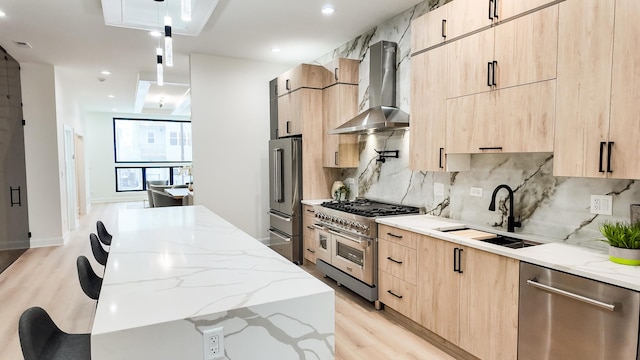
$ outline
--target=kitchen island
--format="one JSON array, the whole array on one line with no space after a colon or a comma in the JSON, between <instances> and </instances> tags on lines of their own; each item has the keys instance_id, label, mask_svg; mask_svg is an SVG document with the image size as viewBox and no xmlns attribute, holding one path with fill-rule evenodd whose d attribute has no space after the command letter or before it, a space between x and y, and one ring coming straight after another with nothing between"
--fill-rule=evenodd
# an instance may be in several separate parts
<instances>
[{"instance_id":1,"label":"kitchen island","mask_svg":"<svg viewBox=\"0 0 640 360\"><path fill-rule=\"evenodd\" d=\"M333 290L323 283L203 206L184 206L120 211L116 224L109 229L114 237L104 275L104 279L91 334L92 359L137 359L172 360L205 359L203 331L222 328L224 351L220 359L333 359L335 306Z\"/></svg>"}]
</instances>

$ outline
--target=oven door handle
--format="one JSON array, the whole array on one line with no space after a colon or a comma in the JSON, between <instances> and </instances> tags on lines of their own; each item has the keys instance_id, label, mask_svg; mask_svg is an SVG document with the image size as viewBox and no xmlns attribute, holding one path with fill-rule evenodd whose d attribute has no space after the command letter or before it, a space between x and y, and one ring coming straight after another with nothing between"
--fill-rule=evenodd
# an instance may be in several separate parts
<instances>
[{"instance_id":1,"label":"oven door handle","mask_svg":"<svg viewBox=\"0 0 640 360\"><path fill-rule=\"evenodd\" d=\"M291 240L291 238L282 235L277 232L270 229L268 229L268 232L273 235L287 242L290 242Z\"/></svg>"},{"instance_id":2,"label":"oven door handle","mask_svg":"<svg viewBox=\"0 0 640 360\"><path fill-rule=\"evenodd\" d=\"M329 228L328 232L334 235L336 235L346 239L357 243L362 245L369 246L369 240L362 240L351 237L338 232L330 229Z\"/></svg>"},{"instance_id":3,"label":"oven door handle","mask_svg":"<svg viewBox=\"0 0 640 360\"><path fill-rule=\"evenodd\" d=\"M311 225L313 228L324 231L325 229L325 227L319 225L314 223L315 224Z\"/></svg>"}]
</instances>

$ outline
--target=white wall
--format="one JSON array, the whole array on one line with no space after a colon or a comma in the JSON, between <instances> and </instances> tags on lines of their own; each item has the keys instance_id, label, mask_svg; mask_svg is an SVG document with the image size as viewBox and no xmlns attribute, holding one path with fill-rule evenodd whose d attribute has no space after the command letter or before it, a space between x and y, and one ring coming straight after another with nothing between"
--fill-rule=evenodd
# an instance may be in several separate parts
<instances>
[{"instance_id":1,"label":"white wall","mask_svg":"<svg viewBox=\"0 0 640 360\"><path fill-rule=\"evenodd\" d=\"M88 185L90 202L95 203L125 201L133 201L142 200L147 198L147 192L121 192L119 193L115 191L115 167L113 135L113 117L145 119L188 120L188 117L182 117L163 115L149 115L117 113L89 112L85 114L86 120L86 133L85 140L86 160L90 180ZM135 164L126 164L126 166L135 166Z\"/></svg>"},{"instance_id":2,"label":"white wall","mask_svg":"<svg viewBox=\"0 0 640 360\"><path fill-rule=\"evenodd\" d=\"M250 235L259 239L267 238L269 200L268 195L268 178L269 100L268 82L293 66L257 62L192 53L190 59L191 104L193 139L194 203L204 205Z\"/></svg>"},{"instance_id":3,"label":"white wall","mask_svg":"<svg viewBox=\"0 0 640 360\"><path fill-rule=\"evenodd\" d=\"M31 247L62 244L65 230L62 220L63 211L61 202L60 183L62 175L58 160L58 149L56 109L55 78L53 66L49 65L21 63L21 79L23 102L23 116L26 121L25 132L25 142L29 220L29 226L32 234Z\"/></svg>"}]
</instances>

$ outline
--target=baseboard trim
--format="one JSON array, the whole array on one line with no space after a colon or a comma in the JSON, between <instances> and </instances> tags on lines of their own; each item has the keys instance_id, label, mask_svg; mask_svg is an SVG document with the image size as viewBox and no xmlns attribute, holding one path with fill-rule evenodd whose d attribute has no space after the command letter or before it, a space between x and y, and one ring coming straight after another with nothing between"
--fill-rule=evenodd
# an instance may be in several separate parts
<instances>
[{"instance_id":1,"label":"baseboard trim","mask_svg":"<svg viewBox=\"0 0 640 360\"><path fill-rule=\"evenodd\" d=\"M108 203L125 202L129 202L142 201L148 199L148 198L145 191L144 195L138 194L140 195L124 196L113 197L99 198L92 198L91 203L97 204Z\"/></svg>"},{"instance_id":2,"label":"baseboard trim","mask_svg":"<svg viewBox=\"0 0 640 360\"><path fill-rule=\"evenodd\" d=\"M45 238L37 239L31 238L30 241L30 248L35 248L55 246L61 246L65 244L70 238L70 237L71 236L67 235L65 237Z\"/></svg>"}]
</instances>

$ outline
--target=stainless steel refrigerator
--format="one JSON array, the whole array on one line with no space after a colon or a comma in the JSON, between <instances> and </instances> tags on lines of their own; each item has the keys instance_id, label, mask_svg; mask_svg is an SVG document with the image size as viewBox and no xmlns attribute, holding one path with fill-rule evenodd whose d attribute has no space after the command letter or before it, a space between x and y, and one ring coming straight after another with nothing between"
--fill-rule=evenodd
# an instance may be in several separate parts
<instances>
[{"instance_id":1,"label":"stainless steel refrigerator","mask_svg":"<svg viewBox=\"0 0 640 360\"><path fill-rule=\"evenodd\" d=\"M298 137L276 139L269 141L269 170L270 226L268 230L270 234L269 247L282 255L294 263L301 264L303 255L302 250L302 224L301 205L302 183L302 140Z\"/></svg>"}]
</instances>

